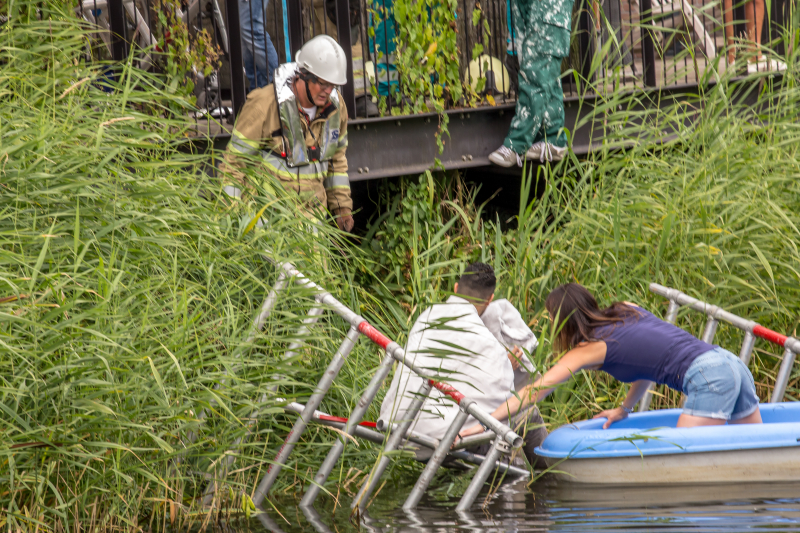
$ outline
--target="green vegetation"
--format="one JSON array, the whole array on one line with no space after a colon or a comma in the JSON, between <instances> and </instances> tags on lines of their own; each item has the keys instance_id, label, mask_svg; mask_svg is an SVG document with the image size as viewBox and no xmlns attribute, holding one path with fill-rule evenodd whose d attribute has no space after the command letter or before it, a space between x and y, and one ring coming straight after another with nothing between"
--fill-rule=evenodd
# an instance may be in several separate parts
<instances>
[{"instance_id":1,"label":"green vegetation","mask_svg":"<svg viewBox=\"0 0 800 533\"><path fill-rule=\"evenodd\" d=\"M445 297L461 266L478 258L494 264L501 277L500 292L521 308L543 341L533 359L544 368L553 361L542 300L550 289L566 280L583 282L604 302L631 299L660 314L665 304L646 289L651 281L673 286L783 332L794 333L800 319L800 259L797 214L800 210L800 134L796 125L800 99L795 69L779 83L766 77L737 81L722 79L705 92L663 105L656 115L643 116L635 95L603 95L596 111L605 117L607 149L526 175L519 210L510 220L486 217L459 176L429 174L404 180L381 196L380 215L355 245L326 223L311 227L297 216L292 198L259 191L248 205L228 204L218 182L204 173L210 155L188 152L183 141L188 125L173 112L191 104L164 90L163 80L123 65L112 79L103 66L83 63L84 35L69 9L48 4L46 17L15 3L16 11L0 33L0 436L0 527L24 531L187 528L209 523L217 512L199 505L207 478L226 479L226 489L217 491L217 509L241 509L295 417L281 414L281 399L306 399L347 329L341 320L328 316L311 329L306 348L291 361L281 359L312 302L307 293L292 287L252 342L246 342L252 321L277 274L267 259L291 262L399 342L420 311ZM625 388L595 375L580 377L544 402L543 413L553 427L619 403ZM346 417L377 365L381 352L362 340L345 365L321 409ZM273 492L279 500L296 498L337 435L326 428L311 427ZM344 505L379 452L375 446L349 444L327 487ZM761 342L751 364L763 399L767 397L779 363L776 350ZM412 483L419 466L400 458L389 475L401 485ZM740 334L721 326L717 342L736 350ZM702 326L699 315L687 315L680 321L697 334ZM787 398L799 399L800 375L794 370ZM676 395L657 397L656 407L676 405ZM655 149L651 142L666 129L675 133ZM268 219L264 227L255 227L256 212ZM449 477L437 487L446 493L453 486ZM237 459L225 473L225 452ZM394 502L398 491L378 498Z\"/></svg>"},{"instance_id":2,"label":"green vegetation","mask_svg":"<svg viewBox=\"0 0 800 533\"><path fill-rule=\"evenodd\" d=\"M269 202L267 230L252 227L253 212L221 204L219 183L201 178L208 155L183 152L187 120L170 118L177 106L189 111L191 105L165 90L162 80L128 67L118 69L113 82L104 66L83 64L84 36L69 12L54 8L43 22L34 13L19 13L0 34L0 279L0 412L0 527L46 530L85 527L136 529L176 521L175 526L205 519L191 499L204 488L204 475L244 430L244 420L274 384L309 383L336 345L324 339L287 373L279 358L263 355L285 350L287 331L294 331L310 303L301 300L283 306L253 348L244 344L254 314L275 279L275 271L260 255L268 247L274 259L295 261L306 273L340 294L349 280L338 251L345 246L331 228L320 225L318 238L298 221L292 201L259 198L260 207ZM266 457L273 430L283 431L272 399L260 414L270 420L251 442L248 458ZM210 411L209 423L200 429L199 411ZM199 435L193 445L186 440L191 431ZM246 470L247 481L259 472Z\"/></svg>"}]
</instances>

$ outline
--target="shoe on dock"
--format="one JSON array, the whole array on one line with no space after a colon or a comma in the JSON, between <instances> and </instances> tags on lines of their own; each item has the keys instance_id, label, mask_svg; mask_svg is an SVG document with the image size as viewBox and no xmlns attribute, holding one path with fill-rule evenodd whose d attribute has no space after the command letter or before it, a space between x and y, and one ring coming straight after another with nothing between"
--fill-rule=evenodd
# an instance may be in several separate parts
<instances>
[{"instance_id":1,"label":"shoe on dock","mask_svg":"<svg viewBox=\"0 0 800 533\"><path fill-rule=\"evenodd\" d=\"M748 74L754 74L760 72L781 72L787 70L787 65L783 61L776 59L763 57L756 62L747 62L747 70Z\"/></svg>"},{"instance_id":2,"label":"shoe on dock","mask_svg":"<svg viewBox=\"0 0 800 533\"><path fill-rule=\"evenodd\" d=\"M526 153L526 159L529 161L538 160L541 162L554 162L561 161L567 154L567 147L559 147L545 141L541 141L533 144Z\"/></svg>"},{"instance_id":3,"label":"shoe on dock","mask_svg":"<svg viewBox=\"0 0 800 533\"><path fill-rule=\"evenodd\" d=\"M775 72L784 71L787 69L787 65L782 61L777 59L769 58L763 58L758 61L759 69L761 71L771 71Z\"/></svg>"},{"instance_id":4,"label":"shoe on dock","mask_svg":"<svg viewBox=\"0 0 800 533\"><path fill-rule=\"evenodd\" d=\"M502 146L489 155L490 162L503 167L507 168L511 167L515 164L520 167L522 166L522 161L519 154L505 146Z\"/></svg>"}]
</instances>

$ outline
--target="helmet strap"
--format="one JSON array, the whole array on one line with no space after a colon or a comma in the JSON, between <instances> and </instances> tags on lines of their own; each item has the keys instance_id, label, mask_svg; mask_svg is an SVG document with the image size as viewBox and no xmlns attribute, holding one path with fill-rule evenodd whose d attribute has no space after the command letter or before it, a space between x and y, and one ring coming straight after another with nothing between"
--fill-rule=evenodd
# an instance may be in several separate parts
<instances>
[{"instance_id":1,"label":"helmet strap","mask_svg":"<svg viewBox=\"0 0 800 533\"><path fill-rule=\"evenodd\" d=\"M303 72L302 69L300 73L300 78L304 83L306 95L310 103L315 106L314 100L310 92L309 86L309 82L313 76L313 75L307 72Z\"/></svg>"}]
</instances>

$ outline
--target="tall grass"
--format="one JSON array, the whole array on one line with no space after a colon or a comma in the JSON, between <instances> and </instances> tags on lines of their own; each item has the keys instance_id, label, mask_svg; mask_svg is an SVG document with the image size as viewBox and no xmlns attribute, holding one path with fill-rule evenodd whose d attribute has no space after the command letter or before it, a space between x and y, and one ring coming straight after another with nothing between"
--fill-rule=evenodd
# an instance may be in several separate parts
<instances>
[{"instance_id":1,"label":"tall grass","mask_svg":"<svg viewBox=\"0 0 800 533\"><path fill-rule=\"evenodd\" d=\"M0 340L0 528L36 530L187 527L213 517L197 500L208 480L223 473L221 456L228 451L248 458L232 467L231 480L242 482L247 495L273 447L287 431L273 386L278 384L283 399L306 398L347 328L342 321L323 319L309 340L311 347L289 362L281 356L312 303L300 291L290 290L253 344L245 344L254 315L275 280L275 270L261 255L269 248L272 260L290 260L357 310L364 292L351 285L354 256L332 226L307 227L290 197L260 194L248 205L229 205L219 183L200 172L212 155L190 153L183 142L189 123L168 111L190 104L170 94L159 78L124 65L115 69L83 63L86 29L78 26L68 6L50 5L44 21L34 5L15 5L17 11L0 35ZM342 411L356 399L358 386L376 365L377 351L363 344L357 349L325 408ZM323 454L313 444L331 438L328 431L312 430L297 456L307 458L296 467L303 472ZM242 508L240 492L218 491L217 506ZM262 419L242 446L233 447L234 441L247 433L247 419ZM266 206L264 227L254 227L253 214Z\"/></svg>"},{"instance_id":2,"label":"tall grass","mask_svg":"<svg viewBox=\"0 0 800 533\"><path fill-rule=\"evenodd\" d=\"M308 334L306 347L290 362L282 357L312 302L308 294L292 286L253 342L246 343L251 323L277 274L261 255L290 261L399 342L423 308L445 298L461 267L478 258L494 265L500 276L499 293L518 305L544 342L532 357L541 368L553 363L542 298L559 283L579 280L605 302L631 299L660 314L665 304L646 290L650 281L670 285L789 334L800 321L798 234L799 191L796 60L784 79L713 80L702 93L686 95L647 114L639 109L642 96L604 92L609 83L584 88L601 93L606 147L582 162L574 159L526 173L518 214L510 221L487 217L459 175L410 177L382 196L380 214L355 246L329 225L304 223L290 197L259 190L248 203L227 201L218 181L202 173L212 154L193 153L182 143L190 124L171 111L191 105L168 92L159 78L123 65L111 77L105 65L83 64L84 34L67 7L46 3L47 18L29 4L16 3L14 15L0 33L0 433L0 526L16 530L186 528L209 523L217 511L247 508L255 483L295 418L282 414L282 400L307 399L347 328L341 320L327 316ZM551 425L582 418L621 401L625 387L595 374L580 377L546 401L542 410ZM377 366L379 350L362 341L349 358L321 409L340 415L348 414ZM315 426L304 437L272 494L293 499L310 479L337 434ZM379 451L365 443L349 445L327 488L340 499L353 492ZM751 364L763 399L767 397L779 363L777 352L761 342ZM399 486L412 482L419 466L399 458L390 479ZM199 497L210 479L219 481L214 510L201 507ZM738 332L721 326L716 341L732 349L741 340ZM680 323L698 334L703 323L700 316L685 314ZM660 389L656 407L675 406L679 398ZM787 396L797 400L800 386L795 369ZM264 207L265 226L256 228L253 215ZM380 495L392 502L397 490ZM236 459L228 468L225 453Z\"/></svg>"},{"instance_id":3,"label":"tall grass","mask_svg":"<svg viewBox=\"0 0 800 533\"><path fill-rule=\"evenodd\" d=\"M662 315L668 302L648 291L650 281L671 286L784 333L795 336L800 319L800 235L796 214L800 204L797 112L799 100L796 53L788 58L790 70L782 80L765 76L740 80L713 78L713 70L706 73L706 87L650 114L631 110L633 99L610 95L604 105L608 125L604 142L609 147L627 145L625 152L597 151L585 161L571 160L538 176L546 184L543 198L520 208L517 231L509 235L511 241L494 255L505 259L507 290L536 317L541 316L544 296L557 284L572 281L584 283L604 302L630 299ZM581 378L555 395L549 404L553 423L573 420L620 403L625 388L595 376ZM762 401L768 400L783 350L760 340L751 365ZM714 341L738 354L742 332L723 325ZM699 336L706 318L696 313L681 312L678 323ZM679 395L661 387L654 408L678 406ZM787 392L787 400L800 400L800 373L795 365ZM553 360L546 349L538 355L544 364ZM664 130L674 135L665 139Z\"/></svg>"},{"instance_id":4,"label":"tall grass","mask_svg":"<svg viewBox=\"0 0 800 533\"><path fill-rule=\"evenodd\" d=\"M523 178L519 212L508 221L481 219L480 208L454 213L447 199L442 199L434 222L420 228L416 222L397 229L384 222L388 234L409 235L411 243L445 235L406 260L406 268L421 275L406 282L403 294L414 294L413 287L441 285L441 275L454 280L448 260L465 261L479 259L492 263L500 275L499 293L519 306L544 339L533 359L545 369L559 356L550 352L551 325L543 307L545 297L558 283L581 282L596 294L602 304L622 299L637 302L663 317L668 302L647 290L650 281L670 286L789 335L796 335L800 318L800 234L796 214L800 208L798 106L796 54L789 57L790 71L781 79L764 75L740 80L708 70L699 91L644 107L643 100L664 95L608 93L609 79L585 85L583 90L601 96L596 113L604 119L603 145L584 160L572 158L552 167L529 167ZM552 426L586 417L621 402L627 389L602 374L584 374L546 400L542 409ZM761 399L769 399L783 349L759 340L751 365ZM737 329L721 325L714 341L737 354L743 334ZM705 320L704 316L683 310L678 324L700 336ZM661 386L652 406L658 408L678 406L680 395ZM421 198L434 197L425 177L403 186ZM795 366L787 392L787 400L800 400L800 372ZM418 312L442 296L431 296L410 310ZM389 267L386 274L392 280L398 278ZM515 227L502 232L509 221Z\"/></svg>"}]
</instances>

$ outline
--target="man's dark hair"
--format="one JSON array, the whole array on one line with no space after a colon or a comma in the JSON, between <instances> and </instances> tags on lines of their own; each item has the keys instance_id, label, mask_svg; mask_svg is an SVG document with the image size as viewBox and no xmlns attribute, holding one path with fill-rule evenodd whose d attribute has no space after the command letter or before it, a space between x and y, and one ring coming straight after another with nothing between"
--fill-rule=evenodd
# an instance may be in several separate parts
<instances>
[{"instance_id":1,"label":"man's dark hair","mask_svg":"<svg viewBox=\"0 0 800 533\"><path fill-rule=\"evenodd\" d=\"M474 262L466 267L458 282L458 294L462 295L473 301L477 300L484 301L490 298L495 291L496 283L496 278L492 267L487 264L479 262Z\"/></svg>"}]
</instances>

